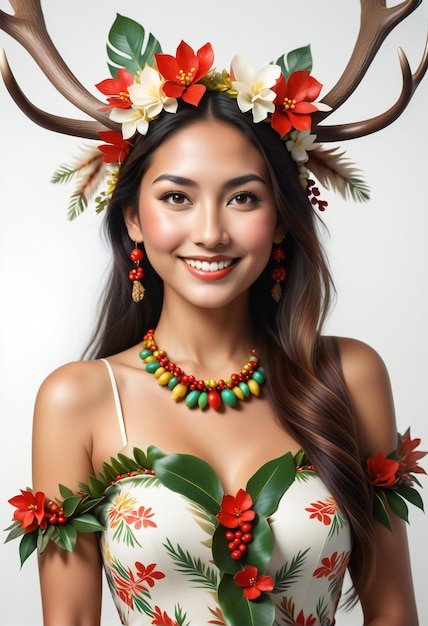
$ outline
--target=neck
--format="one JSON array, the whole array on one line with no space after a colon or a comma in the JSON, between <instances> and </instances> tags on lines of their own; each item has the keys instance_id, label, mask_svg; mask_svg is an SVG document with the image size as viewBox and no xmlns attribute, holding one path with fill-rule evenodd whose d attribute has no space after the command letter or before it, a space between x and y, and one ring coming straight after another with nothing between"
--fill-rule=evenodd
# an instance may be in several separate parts
<instances>
[{"instance_id":1,"label":"neck","mask_svg":"<svg viewBox=\"0 0 428 626\"><path fill-rule=\"evenodd\" d=\"M247 293L243 295L224 307L214 308L207 308L195 307L186 302L172 303L165 299L160 318L156 330L156 344L179 362L193 362L212 369L216 365L236 360L240 363L247 358L254 345L253 329L249 311Z\"/></svg>"}]
</instances>

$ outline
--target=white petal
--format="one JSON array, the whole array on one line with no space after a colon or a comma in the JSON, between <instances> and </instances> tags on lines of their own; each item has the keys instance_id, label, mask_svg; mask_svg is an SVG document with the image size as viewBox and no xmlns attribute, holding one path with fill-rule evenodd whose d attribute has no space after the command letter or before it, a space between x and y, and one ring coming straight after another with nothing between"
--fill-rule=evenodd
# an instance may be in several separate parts
<instances>
[{"instance_id":1,"label":"white petal","mask_svg":"<svg viewBox=\"0 0 428 626\"><path fill-rule=\"evenodd\" d=\"M253 79L253 69L251 64L245 58L240 55L235 55L232 60L231 65L232 70L235 77L237 81L242 82L247 84L247 85L251 83Z\"/></svg>"},{"instance_id":2,"label":"white petal","mask_svg":"<svg viewBox=\"0 0 428 626\"><path fill-rule=\"evenodd\" d=\"M177 111L178 103L177 99L168 97L164 99L163 106L163 107L166 111L170 113L174 113Z\"/></svg>"},{"instance_id":3,"label":"white petal","mask_svg":"<svg viewBox=\"0 0 428 626\"><path fill-rule=\"evenodd\" d=\"M253 111L253 119L254 123L259 123L266 119L268 113L272 113L275 109L274 103L258 100L254 102Z\"/></svg>"},{"instance_id":4,"label":"white petal","mask_svg":"<svg viewBox=\"0 0 428 626\"><path fill-rule=\"evenodd\" d=\"M147 119L142 118L137 121L136 126L136 130L141 134L145 136L147 132L149 127L149 123Z\"/></svg>"},{"instance_id":5,"label":"white petal","mask_svg":"<svg viewBox=\"0 0 428 626\"><path fill-rule=\"evenodd\" d=\"M280 75L281 71L280 67L278 65L270 64L259 69L254 76L254 82L258 83L262 83L266 87L272 87L276 82Z\"/></svg>"},{"instance_id":6,"label":"white petal","mask_svg":"<svg viewBox=\"0 0 428 626\"><path fill-rule=\"evenodd\" d=\"M320 111L330 111L333 109L330 106L321 102L313 102L312 104Z\"/></svg>"},{"instance_id":7,"label":"white petal","mask_svg":"<svg viewBox=\"0 0 428 626\"><path fill-rule=\"evenodd\" d=\"M135 120L128 122L122 124L122 134L124 139L128 139L132 137L135 134L137 125Z\"/></svg>"}]
</instances>

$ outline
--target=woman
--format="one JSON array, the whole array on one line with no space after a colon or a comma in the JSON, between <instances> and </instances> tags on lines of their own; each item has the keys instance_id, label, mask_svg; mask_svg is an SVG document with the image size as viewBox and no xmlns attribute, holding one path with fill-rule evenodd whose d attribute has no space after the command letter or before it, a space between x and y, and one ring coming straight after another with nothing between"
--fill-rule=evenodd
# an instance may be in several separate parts
<instances>
[{"instance_id":1,"label":"woman","mask_svg":"<svg viewBox=\"0 0 428 626\"><path fill-rule=\"evenodd\" d=\"M121 458L111 466L117 473L102 490L99 519L107 528L100 541L107 576L123 622L127 624L237 623L253 611L258 623L333 623L343 576L348 564L367 624L418 624L403 522L391 516L392 532L371 519L373 493L365 469L366 455L391 452L396 446L396 431L388 375L378 354L361 342L319 336L329 303L331 282L317 234L317 219L299 177L299 171L273 124L255 123L253 112L243 112L229 94L206 90L196 104L183 98L173 115L167 109L154 117L144 135L137 134L120 170L119 178L108 208L107 227L116 260L94 346L95 360L68 364L49 376L38 393L34 425L34 490L59 499L58 482L76 492L90 475L109 474L104 462L121 454L136 461L135 470ZM45 624L99 623L101 558L96 534L80 535L72 555L50 543L39 560ZM267 466L288 475L292 456L293 478L275 485L273 497L248 479ZM38 524L58 528L75 511L46 502L52 517ZM213 478L218 507L213 509L201 498L206 476ZM169 482L173 472L196 485L197 494ZM154 444L162 452L150 450L146 466L131 448L145 450ZM131 307L129 275L140 303ZM175 405L165 389L175 376L179 384L170 384ZM275 499L274 505L259 504L264 497ZM311 522L310 534L299 521ZM156 384L165 373L168 384ZM129 272L129 250L134 268Z\"/></svg>"}]
</instances>

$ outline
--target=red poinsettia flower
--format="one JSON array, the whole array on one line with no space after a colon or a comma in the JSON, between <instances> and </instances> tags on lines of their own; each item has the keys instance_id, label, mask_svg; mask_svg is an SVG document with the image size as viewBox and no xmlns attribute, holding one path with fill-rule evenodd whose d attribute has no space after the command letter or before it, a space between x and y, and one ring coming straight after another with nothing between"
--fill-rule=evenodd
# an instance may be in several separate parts
<instances>
[{"instance_id":1,"label":"red poinsettia flower","mask_svg":"<svg viewBox=\"0 0 428 626\"><path fill-rule=\"evenodd\" d=\"M156 563L153 563L146 566L139 562L135 563L140 581L145 582L150 586L148 587L153 587L155 583L154 580L159 580L165 577L164 573L160 571L155 571Z\"/></svg>"},{"instance_id":2,"label":"red poinsettia flower","mask_svg":"<svg viewBox=\"0 0 428 626\"><path fill-rule=\"evenodd\" d=\"M374 457L367 459L367 465L371 484L377 487L389 487L397 481L397 472L399 468L399 463L395 460L386 458L382 452L378 452Z\"/></svg>"},{"instance_id":3,"label":"red poinsettia flower","mask_svg":"<svg viewBox=\"0 0 428 626\"><path fill-rule=\"evenodd\" d=\"M254 600L260 596L262 592L271 592L274 587L274 581L270 576L264 575L258 576L258 571L256 567L247 564L244 569L237 573L234 577L234 581L238 586L243 587L243 593L246 598L250 600Z\"/></svg>"},{"instance_id":4,"label":"red poinsettia flower","mask_svg":"<svg viewBox=\"0 0 428 626\"><path fill-rule=\"evenodd\" d=\"M126 109L131 108L132 104L130 98L128 87L134 83L134 76L125 69L121 68L118 71L116 80L112 78L106 79L95 85L102 94L109 96L107 99L109 104L99 109L101 110L106 110L116 108Z\"/></svg>"},{"instance_id":5,"label":"red poinsettia flower","mask_svg":"<svg viewBox=\"0 0 428 626\"><path fill-rule=\"evenodd\" d=\"M44 507L45 503L45 494L42 492L36 492L35 494L29 490L20 490L22 494L13 497L8 502L17 508L14 513L13 519L21 521L20 527L25 529L25 533L31 532L39 527L43 529L46 528L47 524Z\"/></svg>"},{"instance_id":6,"label":"red poinsettia flower","mask_svg":"<svg viewBox=\"0 0 428 626\"><path fill-rule=\"evenodd\" d=\"M321 90L322 86L317 80L310 76L309 71L297 71L292 73L287 81L282 74L273 88L277 95L274 101L275 106L275 110L272 115L271 124L274 129L279 133L281 137L290 132L292 128L302 131L310 131L312 119L309 115L319 109L312 103L318 96Z\"/></svg>"},{"instance_id":7,"label":"red poinsettia flower","mask_svg":"<svg viewBox=\"0 0 428 626\"><path fill-rule=\"evenodd\" d=\"M220 523L227 528L235 528L241 525L242 522L252 521L255 516L255 512L251 509L252 503L252 499L250 495L241 488L236 494L235 497L230 495L224 495L221 502L221 509L216 516Z\"/></svg>"},{"instance_id":8,"label":"red poinsettia flower","mask_svg":"<svg viewBox=\"0 0 428 626\"><path fill-rule=\"evenodd\" d=\"M403 439L397 448L397 452L400 457L399 464L399 475L402 476L411 473L421 473L426 474L425 469L418 465L417 461L426 456L427 452L421 451L416 452L415 449L421 442L420 437L412 440L410 437L410 431Z\"/></svg>"},{"instance_id":9,"label":"red poinsettia flower","mask_svg":"<svg viewBox=\"0 0 428 626\"><path fill-rule=\"evenodd\" d=\"M103 161L107 163L112 163L117 162L122 163L129 152L132 146L131 142L125 140L119 132L113 130L109 131L102 131L98 133L102 140L108 142L97 147L104 154Z\"/></svg>"},{"instance_id":10,"label":"red poinsettia flower","mask_svg":"<svg viewBox=\"0 0 428 626\"><path fill-rule=\"evenodd\" d=\"M197 106L206 90L206 86L196 83L206 75L211 68L214 60L214 55L211 44L207 43L195 53L193 49L182 40L176 51L176 57L165 54L155 54L158 69L161 74L166 80L163 86L163 90L166 96L176 98L182 97L185 102Z\"/></svg>"}]
</instances>

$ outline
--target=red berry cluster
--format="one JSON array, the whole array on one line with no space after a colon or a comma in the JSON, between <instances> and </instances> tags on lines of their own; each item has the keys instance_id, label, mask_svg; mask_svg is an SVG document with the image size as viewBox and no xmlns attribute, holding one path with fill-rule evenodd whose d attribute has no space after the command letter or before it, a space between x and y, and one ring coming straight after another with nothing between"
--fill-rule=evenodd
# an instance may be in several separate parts
<instances>
[{"instance_id":1,"label":"red berry cluster","mask_svg":"<svg viewBox=\"0 0 428 626\"><path fill-rule=\"evenodd\" d=\"M130 253L129 258L135 263L136 267L130 270L128 274L129 278L132 282L141 280L144 276L143 269L139 266L140 262L143 258L144 254L143 251L135 247Z\"/></svg>"},{"instance_id":2,"label":"red berry cluster","mask_svg":"<svg viewBox=\"0 0 428 626\"><path fill-rule=\"evenodd\" d=\"M45 504L45 515L47 522L54 525L57 524L65 524L67 521L67 517L65 517L63 508L59 506L56 502L50 501Z\"/></svg>"},{"instance_id":3,"label":"red berry cluster","mask_svg":"<svg viewBox=\"0 0 428 626\"><path fill-rule=\"evenodd\" d=\"M228 548L231 553L231 557L235 560L240 560L243 554L243 553L247 551L247 544L251 542L253 537L250 531L252 530L252 524L248 522L243 522L240 526L240 530L232 531L234 530L229 530L225 532L225 536L228 542Z\"/></svg>"},{"instance_id":4,"label":"red berry cluster","mask_svg":"<svg viewBox=\"0 0 428 626\"><path fill-rule=\"evenodd\" d=\"M115 482L123 479L129 477L133 477L140 474L146 474L155 475L155 471L152 469L147 469L143 468L145 469L134 470L126 473L118 474L116 475L115 480L109 482L108 486L111 486L115 484Z\"/></svg>"},{"instance_id":5,"label":"red berry cluster","mask_svg":"<svg viewBox=\"0 0 428 626\"><path fill-rule=\"evenodd\" d=\"M328 202L323 200L319 199L320 193L319 189L315 185L315 181L311 179L307 179L307 194L310 199L310 201L313 206L318 206L319 211L324 211L328 205Z\"/></svg>"}]
</instances>

